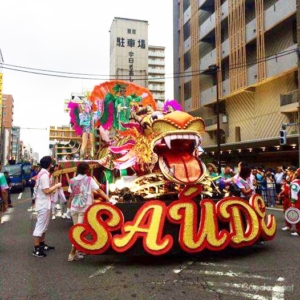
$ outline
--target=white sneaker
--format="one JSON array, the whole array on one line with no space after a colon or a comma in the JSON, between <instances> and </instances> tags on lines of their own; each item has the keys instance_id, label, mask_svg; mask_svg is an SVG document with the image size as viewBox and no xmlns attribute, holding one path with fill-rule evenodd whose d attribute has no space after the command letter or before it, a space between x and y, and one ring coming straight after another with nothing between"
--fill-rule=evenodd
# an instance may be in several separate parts
<instances>
[{"instance_id":1,"label":"white sneaker","mask_svg":"<svg viewBox=\"0 0 300 300\"><path fill-rule=\"evenodd\" d=\"M282 231L286 231L291 230L291 228L287 226L286 225L283 229L282 227Z\"/></svg>"},{"instance_id":2,"label":"white sneaker","mask_svg":"<svg viewBox=\"0 0 300 300\"><path fill-rule=\"evenodd\" d=\"M68 209L66 214L66 218L69 219L71 219L71 211L72 210Z\"/></svg>"},{"instance_id":3,"label":"white sneaker","mask_svg":"<svg viewBox=\"0 0 300 300\"><path fill-rule=\"evenodd\" d=\"M52 217L52 220L56 219L56 216L54 214Z\"/></svg>"},{"instance_id":4,"label":"white sneaker","mask_svg":"<svg viewBox=\"0 0 300 300\"><path fill-rule=\"evenodd\" d=\"M298 236L300 235L296 232L291 233L292 236Z\"/></svg>"},{"instance_id":5,"label":"white sneaker","mask_svg":"<svg viewBox=\"0 0 300 300\"><path fill-rule=\"evenodd\" d=\"M68 262L76 261L81 260L84 258L83 256L78 253L77 253L73 255L71 254L69 254L68 258Z\"/></svg>"},{"instance_id":6,"label":"white sneaker","mask_svg":"<svg viewBox=\"0 0 300 300\"><path fill-rule=\"evenodd\" d=\"M65 213L61 216L64 220L66 218L66 214Z\"/></svg>"}]
</instances>

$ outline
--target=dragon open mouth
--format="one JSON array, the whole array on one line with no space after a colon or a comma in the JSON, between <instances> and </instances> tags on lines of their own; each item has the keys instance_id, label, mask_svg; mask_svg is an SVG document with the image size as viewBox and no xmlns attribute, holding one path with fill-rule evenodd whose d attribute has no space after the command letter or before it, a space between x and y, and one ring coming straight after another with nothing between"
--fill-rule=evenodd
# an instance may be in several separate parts
<instances>
[{"instance_id":1,"label":"dragon open mouth","mask_svg":"<svg viewBox=\"0 0 300 300\"><path fill-rule=\"evenodd\" d=\"M197 134L193 133L187 133L183 134L174 132L168 134L161 138L158 138L154 143L153 150L158 154L159 158L159 165L164 175L170 179L174 179L178 182L185 184L191 184L196 182L200 178L203 173L202 164L194 154L196 147L201 143L201 138Z\"/></svg>"}]
</instances>

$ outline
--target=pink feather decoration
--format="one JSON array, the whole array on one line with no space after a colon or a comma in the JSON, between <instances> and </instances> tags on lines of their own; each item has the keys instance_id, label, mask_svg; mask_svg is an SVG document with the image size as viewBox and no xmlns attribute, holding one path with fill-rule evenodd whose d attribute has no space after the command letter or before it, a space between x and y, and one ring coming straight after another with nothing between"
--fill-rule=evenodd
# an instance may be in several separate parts
<instances>
[{"instance_id":1,"label":"pink feather decoration","mask_svg":"<svg viewBox=\"0 0 300 300\"><path fill-rule=\"evenodd\" d=\"M78 136L81 136L83 132L83 128L78 124L79 116L79 115L77 117L75 111L77 110L79 114L79 105L79 104L74 102L70 102L68 103L68 107L70 110L69 114L70 116L70 121L73 125L73 128Z\"/></svg>"},{"instance_id":2,"label":"pink feather decoration","mask_svg":"<svg viewBox=\"0 0 300 300\"><path fill-rule=\"evenodd\" d=\"M113 103L110 103L108 106L108 119L106 123L101 125L103 126L102 127L106 130L111 128L113 123L114 112L114 108Z\"/></svg>"}]
</instances>

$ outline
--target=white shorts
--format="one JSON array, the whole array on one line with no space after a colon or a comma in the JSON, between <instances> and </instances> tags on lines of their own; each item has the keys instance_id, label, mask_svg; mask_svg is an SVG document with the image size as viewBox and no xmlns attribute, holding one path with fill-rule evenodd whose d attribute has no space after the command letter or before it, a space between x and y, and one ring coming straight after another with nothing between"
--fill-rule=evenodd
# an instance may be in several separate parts
<instances>
[{"instance_id":1,"label":"white shorts","mask_svg":"<svg viewBox=\"0 0 300 300\"><path fill-rule=\"evenodd\" d=\"M34 237L41 237L47 230L49 225L50 219L50 210L45 208L40 210L37 213L37 220L33 234Z\"/></svg>"},{"instance_id":2,"label":"white shorts","mask_svg":"<svg viewBox=\"0 0 300 300\"><path fill-rule=\"evenodd\" d=\"M76 224L82 224L84 219L84 212L81 212L71 211L71 214L74 226Z\"/></svg>"}]
</instances>

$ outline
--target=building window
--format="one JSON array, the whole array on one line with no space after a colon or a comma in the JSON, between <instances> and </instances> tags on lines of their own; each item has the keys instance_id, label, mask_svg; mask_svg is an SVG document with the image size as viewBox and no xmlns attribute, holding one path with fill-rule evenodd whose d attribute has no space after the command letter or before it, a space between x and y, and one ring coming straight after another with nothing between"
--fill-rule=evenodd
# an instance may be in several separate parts
<instances>
[{"instance_id":1,"label":"building window","mask_svg":"<svg viewBox=\"0 0 300 300\"><path fill-rule=\"evenodd\" d=\"M186 69L190 68L191 64L191 60L190 51L189 51L185 53L184 56L184 70L188 70Z\"/></svg>"},{"instance_id":2,"label":"building window","mask_svg":"<svg viewBox=\"0 0 300 300\"><path fill-rule=\"evenodd\" d=\"M132 29L132 34L136 34L136 30L134 29Z\"/></svg>"},{"instance_id":3,"label":"building window","mask_svg":"<svg viewBox=\"0 0 300 300\"><path fill-rule=\"evenodd\" d=\"M190 5L190 0L184 0L183 3L183 12L185 12L188 8Z\"/></svg>"},{"instance_id":4,"label":"building window","mask_svg":"<svg viewBox=\"0 0 300 300\"><path fill-rule=\"evenodd\" d=\"M190 21L188 21L184 26L183 28L184 32L184 40L187 40L189 38L190 34Z\"/></svg>"},{"instance_id":5,"label":"building window","mask_svg":"<svg viewBox=\"0 0 300 300\"><path fill-rule=\"evenodd\" d=\"M185 101L191 98L191 82L188 82L184 84L184 99Z\"/></svg>"},{"instance_id":6,"label":"building window","mask_svg":"<svg viewBox=\"0 0 300 300\"><path fill-rule=\"evenodd\" d=\"M130 34L131 34L131 29L127 29L127 33Z\"/></svg>"}]
</instances>

